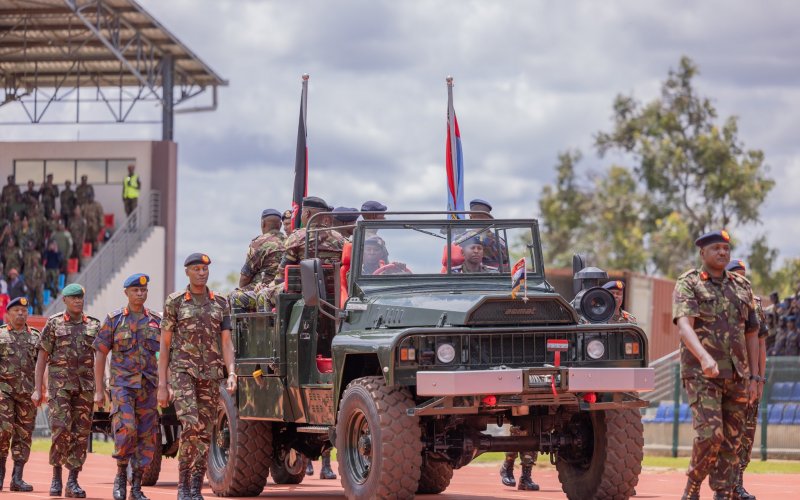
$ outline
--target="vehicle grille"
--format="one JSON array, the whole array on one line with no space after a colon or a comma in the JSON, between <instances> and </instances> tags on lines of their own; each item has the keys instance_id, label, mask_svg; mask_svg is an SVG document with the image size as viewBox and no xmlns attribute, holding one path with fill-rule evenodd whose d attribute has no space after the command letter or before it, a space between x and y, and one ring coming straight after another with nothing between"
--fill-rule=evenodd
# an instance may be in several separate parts
<instances>
[{"instance_id":1,"label":"vehicle grille","mask_svg":"<svg viewBox=\"0 0 800 500\"><path fill-rule=\"evenodd\" d=\"M530 299L526 301L500 298L495 300L490 298L483 301L467 313L465 323L469 325L524 325L571 324L576 322L574 313L566 303L552 298Z\"/></svg>"}]
</instances>

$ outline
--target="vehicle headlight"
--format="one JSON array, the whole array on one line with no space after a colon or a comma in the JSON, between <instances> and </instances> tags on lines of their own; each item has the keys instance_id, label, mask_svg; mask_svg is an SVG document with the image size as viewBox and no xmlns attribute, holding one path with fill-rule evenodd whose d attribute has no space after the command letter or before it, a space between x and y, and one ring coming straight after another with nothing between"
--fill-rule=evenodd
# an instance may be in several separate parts
<instances>
[{"instance_id":1,"label":"vehicle headlight","mask_svg":"<svg viewBox=\"0 0 800 500\"><path fill-rule=\"evenodd\" d=\"M442 343L437 348L437 358L439 362L447 364L452 362L455 358L456 352L453 346L447 343Z\"/></svg>"},{"instance_id":2,"label":"vehicle headlight","mask_svg":"<svg viewBox=\"0 0 800 500\"><path fill-rule=\"evenodd\" d=\"M605 352L605 347L604 343L600 340L594 339L587 344L586 351L589 357L593 359L598 359L602 358Z\"/></svg>"}]
</instances>

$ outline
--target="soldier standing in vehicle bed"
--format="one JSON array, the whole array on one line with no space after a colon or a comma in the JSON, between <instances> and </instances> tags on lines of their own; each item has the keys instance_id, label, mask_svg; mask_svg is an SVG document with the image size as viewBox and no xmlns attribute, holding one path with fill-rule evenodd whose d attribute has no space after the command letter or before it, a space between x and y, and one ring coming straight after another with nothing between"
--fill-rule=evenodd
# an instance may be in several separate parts
<instances>
[{"instance_id":1,"label":"soldier standing in vehicle bed","mask_svg":"<svg viewBox=\"0 0 800 500\"><path fill-rule=\"evenodd\" d=\"M65 497L85 498L86 494L78 484L77 479L86 458L88 442L91 432L94 387L94 353L92 346L100 327L99 320L85 315L83 310L85 289L74 282L61 290L66 311L50 317L42 331L42 336L35 373L35 389L31 397L37 405L42 401L43 376L46 364L48 368L49 415L52 438L50 453L50 464L53 468L53 476L50 491L50 496L62 496L62 466L66 465L70 473L64 492Z\"/></svg>"},{"instance_id":2,"label":"soldier standing in vehicle bed","mask_svg":"<svg viewBox=\"0 0 800 500\"><path fill-rule=\"evenodd\" d=\"M621 308L623 301L625 284L620 280L614 280L606 283L601 287L612 293L615 299L616 308L613 317L607 322L612 323L631 323L636 324L637 322L636 318L631 314Z\"/></svg>"},{"instance_id":3,"label":"soldier standing in vehicle bed","mask_svg":"<svg viewBox=\"0 0 800 500\"><path fill-rule=\"evenodd\" d=\"M676 283L673 298L673 320L678 326L681 339L681 374L693 413L693 425L696 432L683 499L698 499L700 487L707 474L716 499L729 499L733 493L739 469L738 446L745 429L745 415L748 402L752 403L757 397L759 376L751 374L750 367L757 373L758 359L758 323L752 291L749 283L745 278L724 269L730 260L730 237L725 230L708 233L697 239L695 243L700 249L702 268L689 271L680 276Z\"/></svg>"},{"instance_id":4,"label":"soldier standing in vehicle bed","mask_svg":"<svg viewBox=\"0 0 800 500\"><path fill-rule=\"evenodd\" d=\"M31 398L34 387L34 375L36 360L40 342L40 332L27 326L29 302L26 297L18 297L8 303L6 313L10 322L0 327L0 405L0 491L2 491L6 468L6 462L10 443L14 467L9 487L11 491L31 492L33 487L22 479L23 469L29 458L33 430L35 426L36 406Z\"/></svg>"},{"instance_id":5,"label":"soldier standing in vehicle bed","mask_svg":"<svg viewBox=\"0 0 800 500\"><path fill-rule=\"evenodd\" d=\"M264 209L261 215L261 230L262 234L253 239L248 247L246 259L240 271L239 288L232 292L230 298L231 308L251 311L256 309L257 292L272 282L284 252L284 246L285 236L280 232L281 224L281 213L274 209Z\"/></svg>"},{"instance_id":6,"label":"soldier standing in vehicle bed","mask_svg":"<svg viewBox=\"0 0 800 500\"><path fill-rule=\"evenodd\" d=\"M180 438L179 461L178 500L202 500L201 491L206 469L212 430L218 407L220 382L224 377L224 368L228 371L226 390L233 395L236 388L236 378L229 306L225 297L207 289L210 259L206 254L194 253L187 257L184 263L189 284L185 290L173 293L166 299L161 327L161 341L158 368L158 403L163 407L169 406L168 381L173 391L176 413L182 428Z\"/></svg>"},{"instance_id":7,"label":"soldier standing in vehicle bed","mask_svg":"<svg viewBox=\"0 0 800 500\"><path fill-rule=\"evenodd\" d=\"M128 302L125 307L108 314L94 342L95 354L95 388L94 402L103 407L106 398L105 375L107 355L111 354L109 383L112 408L111 413L112 429L115 446L113 456L117 461L117 474L114 481L112 493L114 500L148 500L141 490L143 473L152 461L156 450L159 420L156 396L156 388L158 383L157 356L160 345L160 316L144 306L148 292L149 275L139 273L129 276L122 285ZM131 491L127 498L127 468L130 461L132 466Z\"/></svg>"}]
</instances>

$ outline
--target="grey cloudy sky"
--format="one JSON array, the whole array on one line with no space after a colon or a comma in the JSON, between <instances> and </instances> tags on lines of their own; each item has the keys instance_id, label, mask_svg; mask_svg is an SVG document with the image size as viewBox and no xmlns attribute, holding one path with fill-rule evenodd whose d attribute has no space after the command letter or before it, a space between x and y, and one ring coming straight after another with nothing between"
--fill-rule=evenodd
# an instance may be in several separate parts
<instances>
[{"instance_id":1,"label":"grey cloudy sky","mask_svg":"<svg viewBox=\"0 0 800 500\"><path fill-rule=\"evenodd\" d=\"M466 199L480 197L493 201L498 216L536 216L540 187L553 181L557 152L578 147L585 153L580 172L601 171L610 160L596 158L591 148L593 134L610 127L611 103L618 93L631 93L644 102L658 96L659 84L684 54L700 65L699 90L712 98L721 116L740 116L740 136L747 147L763 149L773 177L779 181L763 210L764 224L736 235L748 242L750 234L766 232L783 257L800 255L800 242L796 233L800 171L797 135L800 125L800 4L794 1L535 1L402 1L140 0L142 5L231 84L221 91L217 112L177 116L176 140L179 144L178 258L200 249L215 258L212 279L220 280L241 266L246 244L258 232L258 215L264 207L286 208L290 204L301 73L311 73L308 118L310 158L309 191L336 205L358 206L366 199L380 199L395 209L437 209L445 207L444 149L446 109L445 75L455 76L455 104L463 139ZM160 127L123 126L108 128L82 126L81 138L160 138ZM26 128L31 140L59 135L74 138L76 129Z\"/></svg>"}]
</instances>

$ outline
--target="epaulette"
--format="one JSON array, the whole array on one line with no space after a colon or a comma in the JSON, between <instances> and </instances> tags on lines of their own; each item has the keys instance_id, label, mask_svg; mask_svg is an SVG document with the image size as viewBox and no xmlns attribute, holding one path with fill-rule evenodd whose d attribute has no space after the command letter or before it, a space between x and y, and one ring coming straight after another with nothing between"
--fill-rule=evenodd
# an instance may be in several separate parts
<instances>
[{"instance_id":1,"label":"epaulette","mask_svg":"<svg viewBox=\"0 0 800 500\"><path fill-rule=\"evenodd\" d=\"M52 315L47 319L49 320L54 319L58 319L58 318L63 316L64 315L64 311L62 311Z\"/></svg>"},{"instance_id":2,"label":"epaulette","mask_svg":"<svg viewBox=\"0 0 800 500\"><path fill-rule=\"evenodd\" d=\"M98 323L102 323L101 322L99 319L89 315L86 315L87 320L89 321L93 321Z\"/></svg>"},{"instance_id":3,"label":"epaulette","mask_svg":"<svg viewBox=\"0 0 800 500\"><path fill-rule=\"evenodd\" d=\"M690 276L694 274L700 274L700 271L697 269L692 269L690 270L685 272L678 277L679 280Z\"/></svg>"},{"instance_id":4,"label":"epaulette","mask_svg":"<svg viewBox=\"0 0 800 500\"><path fill-rule=\"evenodd\" d=\"M8 329L8 324L2 324L4 325L0 325L0 332L3 331L7 331Z\"/></svg>"},{"instance_id":5,"label":"epaulette","mask_svg":"<svg viewBox=\"0 0 800 500\"><path fill-rule=\"evenodd\" d=\"M751 286L751 283L748 278L737 273L729 272L728 273L728 274L733 280L738 282L740 284L746 284L747 286Z\"/></svg>"},{"instance_id":6,"label":"epaulette","mask_svg":"<svg viewBox=\"0 0 800 500\"><path fill-rule=\"evenodd\" d=\"M124 314L125 308L119 308L115 310L107 314L109 318L114 318L123 314Z\"/></svg>"},{"instance_id":7,"label":"epaulette","mask_svg":"<svg viewBox=\"0 0 800 500\"><path fill-rule=\"evenodd\" d=\"M177 299L178 298L183 296L185 292L185 290L179 290L168 295L165 302L169 302Z\"/></svg>"},{"instance_id":8,"label":"epaulette","mask_svg":"<svg viewBox=\"0 0 800 500\"><path fill-rule=\"evenodd\" d=\"M150 316L159 320L160 322L163 318L163 317L162 313L160 313L151 309L147 309L148 312Z\"/></svg>"},{"instance_id":9,"label":"epaulette","mask_svg":"<svg viewBox=\"0 0 800 500\"><path fill-rule=\"evenodd\" d=\"M41 336L41 331L35 328L31 327L29 327L30 332L35 333L40 336Z\"/></svg>"}]
</instances>

